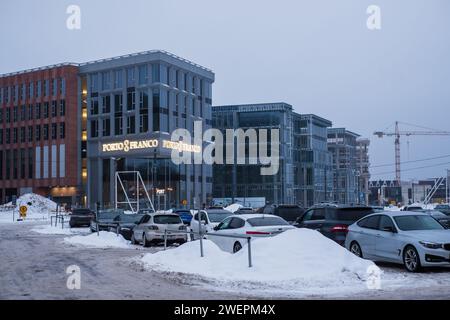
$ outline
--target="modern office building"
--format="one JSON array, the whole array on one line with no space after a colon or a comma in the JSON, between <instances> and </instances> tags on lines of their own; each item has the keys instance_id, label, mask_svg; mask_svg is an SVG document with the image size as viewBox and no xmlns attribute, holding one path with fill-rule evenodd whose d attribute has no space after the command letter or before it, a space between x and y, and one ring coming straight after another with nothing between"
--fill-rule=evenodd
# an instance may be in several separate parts
<instances>
[{"instance_id":1,"label":"modern office building","mask_svg":"<svg viewBox=\"0 0 450 320\"><path fill-rule=\"evenodd\" d=\"M175 129L184 128L193 133L194 121L202 121L204 131L211 126L212 83L214 82L214 73L208 69L164 51L150 51L80 64L79 85L79 107L87 117L86 129L83 133L87 151L87 193L88 203L92 208L97 202L106 207L112 205L117 197L119 202L124 202L127 198L146 199L146 189L157 209L167 209L171 207L183 205L197 208L212 200L212 166L202 164L176 165L171 161L170 135ZM124 172L140 172L142 180L140 188L133 175ZM116 172L122 172L119 182ZM116 185L120 190L116 194Z\"/></svg>"},{"instance_id":2,"label":"modern office building","mask_svg":"<svg viewBox=\"0 0 450 320\"><path fill-rule=\"evenodd\" d=\"M294 167L294 178L300 180L295 184L299 186L296 191L296 199L299 204L305 207L308 207L321 202L328 202L332 200L333 180L332 155L328 150L327 141L327 129L333 125L330 121L312 114L294 114L294 142L293 147L295 148L294 157L301 157L295 162L299 164Z\"/></svg>"},{"instance_id":3,"label":"modern office building","mask_svg":"<svg viewBox=\"0 0 450 320\"><path fill-rule=\"evenodd\" d=\"M260 174L260 165L244 164L217 164L213 165L213 192L214 198L225 199L232 199L265 198L266 202L278 204L282 203L308 206L321 201L326 201L327 193L331 193L331 156L327 150L327 127L331 126L331 122L327 120L314 115L301 115L294 112L292 106L286 103L265 103L261 104L213 106L213 127L224 131L228 129L280 129L280 164L278 174L270 176L264 176Z\"/></svg>"},{"instance_id":4,"label":"modern office building","mask_svg":"<svg viewBox=\"0 0 450 320\"><path fill-rule=\"evenodd\" d=\"M334 176L333 181L333 197L335 202L347 204L354 204L358 202L358 192L357 188L358 176L358 171L356 157L356 149L357 143L356 141L359 135L343 128L332 128L328 130L328 150L332 153L333 161L333 172Z\"/></svg>"},{"instance_id":5,"label":"modern office building","mask_svg":"<svg viewBox=\"0 0 450 320\"><path fill-rule=\"evenodd\" d=\"M80 112L77 101L78 90L77 81L78 68L76 64L65 63L7 74L0 75L0 203L11 201L12 197L32 192L45 196L50 196L62 203L74 203L81 200L81 175L77 165L80 161L81 153L77 145L79 138L76 120L79 116Z\"/></svg>"},{"instance_id":6,"label":"modern office building","mask_svg":"<svg viewBox=\"0 0 450 320\"><path fill-rule=\"evenodd\" d=\"M357 182L358 198L358 202L362 204L368 204L369 200L369 192L370 171L369 150L370 140L365 138L357 139L356 153L357 173Z\"/></svg>"}]
</instances>

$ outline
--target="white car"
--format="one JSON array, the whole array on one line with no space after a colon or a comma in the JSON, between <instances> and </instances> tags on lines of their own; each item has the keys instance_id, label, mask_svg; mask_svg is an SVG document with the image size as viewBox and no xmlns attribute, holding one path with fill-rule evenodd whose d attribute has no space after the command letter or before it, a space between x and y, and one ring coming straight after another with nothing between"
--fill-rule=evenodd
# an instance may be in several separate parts
<instances>
[{"instance_id":1,"label":"white car","mask_svg":"<svg viewBox=\"0 0 450 320\"><path fill-rule=\"evenodd\" d=\"M270 237L281 233L289 229L296 229L282 218L277 216L265 214L243 214L241 215L233 215L226 218L221 222L207 235L208 239L217 244L222 250L235 253L242 249L247 243L247 239L238 237L223 237L217 235L234 235L248 237Z\"/></svg>"},{"instance_id":2,"label":"white car","mask_svg":"<svg viewBox=\"0 0 450 320\"><path fill-rule=\"evenodd\" d=\"M201 219L201 223L202 227L201 229L203 234L213 231L214 227L215 227L223 220L229 216L233 215L233 213L227 210L221 209L210 209L206 210L201 210L193 215L193 217L190 223L190 230L194 232L193 237L191 234L191 240L199 239L199 226L200 226L198 217L200 212Z\"/></svg>"}]
</instances>

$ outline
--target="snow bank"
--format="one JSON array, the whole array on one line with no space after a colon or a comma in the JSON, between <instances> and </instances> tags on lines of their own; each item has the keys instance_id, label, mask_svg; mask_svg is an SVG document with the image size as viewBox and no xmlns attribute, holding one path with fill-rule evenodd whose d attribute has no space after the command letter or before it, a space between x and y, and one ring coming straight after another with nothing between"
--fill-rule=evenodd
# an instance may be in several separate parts
<instances>
[{"instance_id":1,"label":"snow bank","mask_svg":"<svg viewBox=\"0 0 450 320\"><path fill-rule=\"evenodd\" d=\"M73 235L86 233L90 233L90 229L88 228L71 228L65 227L63 230L60 225L56 226L58 227L47 225L43 226L39 226L32 229L31 230L31 231L42 234L53 235Z\"/></svg>"},{"instance_id":2,"label":"snow bank","mask_svg":"<svg viewBox=\"0 0 450 320\"><path fill-rule=\"evenodd\" d=\"M252 242L252 250L253 268L248 268L248 254L246 246L236 254L227 253L218 248L211 240L204 240L205 258L200 257L198 241L186 243L175 249L145 255L141 260L147 268L158 271L183 273L207 278L221 282L222 286L235 282L259 283L258 288L276 288L280 290L303 291L321 291L329 292L332 285L338 291L343 284L362 289L366 288L365 283L370 268L377 268L372 261L360 259L339 245L315 231L307 229L293 229L271 238L261 238Z\"/></svg>"},{"instance_id":3,"label":"snow bank","mask_svg":"<svg viewBox=\"0 0 450 320\"><path fill-rule=\"evenodd\" d=\"M129 241L125 240L122 235L118 235L118 237L116 233L101 231L98 236L96 232L89 235L79 235L67 238L64 238L64 242L75 245L81 245L89 247L102 248L134 248Z\"/></svg>"},{"instance_id":4,"label":"snow bank","mask_svg":"<svg viewBox=\"0 0 450 320\"><path fill-rule=\"evenodd\" d=\"M236 203L234 204L232 204L224 208L224 209L234 213L235 212L241 208L243 207L243 205Z\"/></svg>"}]
</instances>

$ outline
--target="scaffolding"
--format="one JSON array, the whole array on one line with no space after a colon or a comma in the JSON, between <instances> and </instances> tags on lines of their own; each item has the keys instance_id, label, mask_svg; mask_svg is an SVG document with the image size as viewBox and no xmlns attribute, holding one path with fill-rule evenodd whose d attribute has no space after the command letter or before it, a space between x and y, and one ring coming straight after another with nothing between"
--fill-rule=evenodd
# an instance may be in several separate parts
<instances>
[{"instance_id":1,"label":"scaffolding","mask_svg":"<svg viewBox=\"0 0 450 320\"><path fill-rule=\"evenodd\" d=\"M153 204L141 175L139 171L117 171L115 174L115 186L114 184L115 192L115 209L118 209L118 206L123 205L127 205L133 213L137 213L141 209L150 209L153 211L155 211ZM122 178L125 176L132 177L133 184L129 189L125 187L124 181L129 181ZM119 187L123 193L125 202L119 199ZM135 196L130 197L129 192L130 189L135 191ZM141 208L142 202L147 202L148 206L145 208ZM143 199L140 195L141 191L143 191Z\"/></svg>"}]
</instances>

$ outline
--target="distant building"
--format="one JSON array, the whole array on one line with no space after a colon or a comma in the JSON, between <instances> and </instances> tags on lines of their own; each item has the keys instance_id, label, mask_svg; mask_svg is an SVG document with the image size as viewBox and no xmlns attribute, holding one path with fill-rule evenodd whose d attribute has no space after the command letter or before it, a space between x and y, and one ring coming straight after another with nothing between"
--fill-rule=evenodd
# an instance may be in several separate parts
<instances>
[{"instance_id":1,"label":"distant building","mask_svg":"<svg viewBox=\"0 0 450 320\"><path fill-rule=\"evenodd\" d=\"M333 171L334 175L333 180L333 200L340 203L353 204L358 203L358 195L357 184L358 180L357 176L358 172L356 157L357 142L356 141L359 135L343 128L332 128L328 130L328 150L332 153L333 161Z\"/></svg>"},{"instance_id":2,"label":"distant building","mask_svg":"<svg viewBox=\"0 0 450 320\"><path fill-rule=\"evenodd\" d=\"M364 204L368 204L369 196L369 189L370 173L369 169L370 167L369 154L369 150L370 140L361 138L362 139L357 139L356 153L357 173L357 178L358 202Z\"/></svg>"},{"instance_id":3,"label":"distant building","mask_svg":"<svg viewBox=\"0 0 450 320\"><path fill-rule=\"evenodd\" d=\"M395 180L377 180L375 181L370 181L369 184L369 200L368 198L369 205L373 205L384 206L391 204L395 205L403 202L402 185Z\"/></svg>"},{"instance_id":4,"label":"distant building","mask_svg":"<svg viewBox=\"0 0 450 320\"><path fill-rule=\"evenodd\" d=\"M277 204L281 203L298 204L302 206L309 206L321 201L327 201L331 195L332 179L331 156L327 149L327 127L331 127L331 122L315 115L302 115L294 112L292 106L286 103L267 103L263 104L213 106L213 127L221 130L242 128L267 129L280 129L280 168L278 174L271 176L260 176L260 165L243 165L231 164L213 165L213 198L243 198L265 197L266 202Z\"/></svg>"}]
</instances>

